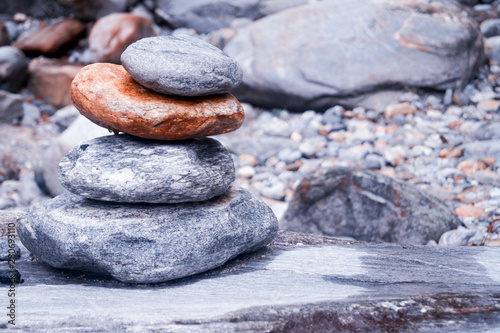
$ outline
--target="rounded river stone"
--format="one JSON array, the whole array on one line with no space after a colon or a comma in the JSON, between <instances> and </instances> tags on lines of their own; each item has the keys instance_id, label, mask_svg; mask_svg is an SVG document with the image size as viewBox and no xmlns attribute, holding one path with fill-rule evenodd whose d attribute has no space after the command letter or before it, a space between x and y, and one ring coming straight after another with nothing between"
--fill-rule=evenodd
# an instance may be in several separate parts
<instances>
[{"instance_id":1,"label":"rounded river stone","mask_svg":"<svg viewBox=\"0 0 500 333\"><path fill-rule=\"evenodd\" d=\"M71 96L75 106L82 114L96 124L115 132L122 132L149 139L166 140L179 140L204 137L234 131L242 125L244 118L244 110L238 101L230 94L215 95L202 97L191 97L169 96L157 93L144 87L135 81L122 66L105 63L97 63L83 67L71 83Z\"/></svg>"},{"instance_id":2,"label":"rounded river stone","mask_svg":"<svg viewBox=\"0 0 500 333\"><path fill-rule=\"evenodd\" d=\"M146 87L159 93L186 96L198 96L227 93L242 82L242 69L237 63L216 47L195 37L184 36L167 36L144 38L130 45L121 55L121 62L125 68L135 80Z\"/></svg>"},{"instance_id":3,"label":"rounded river stone","mask_svg":"<svg viewBox=\"0 0 500 333\"><path fill-rule=\"evenodd\" d=\"M257 196L243 189L233 189L225 194L205 202L170 204L123 204L91 200L71 193L66 193L46 202L35 204L29 209L25 218L19 221L17 230L22 242L31 253L40 260L56 268L78 270L110 275L123 282L136 283L157 283L200 273L217 267L240 254L257 250L270 242L277 235L278 223L271 209Z\"/></svg>"},{"instance_id":4,"label":"rounded river stone","mask_svg":"<svg viewBox=\"0 0 500 333\"><path fill-rule=\"evenodd\" d=\"M222 194L228 190L235 178L234 164L230 154L224 146L214 139L206 138L177 141L164 141L144 139L128 135L112 135L97 138L74 147L59 163L59 176L62 186L71 192L88 198L107 201L122 202L175 203L181 202L202 201Z\"/></svg>"}]
</instances>

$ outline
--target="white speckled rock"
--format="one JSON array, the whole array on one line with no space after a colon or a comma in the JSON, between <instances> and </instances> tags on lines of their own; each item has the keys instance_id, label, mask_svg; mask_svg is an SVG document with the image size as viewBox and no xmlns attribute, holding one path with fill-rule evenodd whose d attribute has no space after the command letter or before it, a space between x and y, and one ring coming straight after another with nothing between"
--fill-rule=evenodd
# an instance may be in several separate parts
<instances>
[{"instance_id":1,"label":"white speckled rock","mask_svg":"<svg viewBox=\"0 0 500 333\"><path fill-rule=\"evenodd\" d=\"M234 163L227 149L214 139L206 138L178 141L164 141L144 139L128 135L113 135L100 137L76 146L59 163L59 175L61 183L68 191L88 198L107 201L122 202L175 203L207 200L227 191L235 179Z\"/></svg>"},{"instance_id":2,"label":"white speckled rock","mask_svg":"<svg viewBox=\"0 0 500 333\"><path fill-rule=\"evenodd\" d=\"M271 210L260 198L248 191L241 189L234 189L221 196L204 202L172 204L122 204L85 199L72 193L63 194L51 200L33 206L18 224L17 230L23 245L40 260L56 268L80 270L110 275L121 281L133 283L157 283L187 276L213 269L242 253L254 251L268 244L277 234L278 222Z\"/></svg>"},{"instance_id":3,"label":"white speckled rock","mask_svg":"<svg viewBox=\"0 0 500 333\"><path fill-rule=\"evenodd\" d=\"M181 35L183 36L167 36L144 38L129 46L121 55L121 62L124 67L134 79L142 85L159 93L186 96L198 96L227 93L242 82L242 70L240 66L219 49L206 42L193 37Z\"/></svg>"}]
</instances>

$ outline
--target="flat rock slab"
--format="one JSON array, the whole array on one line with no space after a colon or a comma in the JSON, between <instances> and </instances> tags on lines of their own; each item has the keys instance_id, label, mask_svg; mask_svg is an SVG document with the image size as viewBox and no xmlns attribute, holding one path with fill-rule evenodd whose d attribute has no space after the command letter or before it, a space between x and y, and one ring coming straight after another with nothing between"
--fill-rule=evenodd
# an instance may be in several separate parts
<instances>
[{"instance_id":1,"label":"flat rock slab","mask_svg":"<svg viewBox=\"0 0 500 333\"><path fill-rule=\"evenodd\" d=\"M73 271L54 269L24 255L16 266L25 282L18 284L16 326L6 326L24 331L52 332L57 331L121 331L126 329L144 331L201 332L242 331L303 332L403 331L434 332L438 331L455 332L494 332L500 330L500 265L498 261L500 248L459 247L453 248L414 246L380 243L347 242L326 237L279 231L277 238L267 247L257 252L241 256L215 270L185 279L154 285L129 285L109 278Z\"/></svg>"},{"instance_id":2,"label":"flat rock slab","mask_svg":"<svg viewBox=\"0 0 500 333\"><path fill-rule=\"evenodd\" d=\"M208 138L174 141L149 140L127 135L112 135L97 138L83 143L72 149L59 163L59 175L62 186L71 192L92 199L119 202L127 202L172 203L202 201L210 199L226 192L235 179L234 163L228 150L216 140Z\"/></svg>"},{"instance_id":3,"label":"flat rock slab","mask_svg":"<svg viewBox=\"0 0 500 333\"><path fill-rule=\"evenodd\" d=\"M195 37L185 36L162 36L142 39L129 46L121 56L121 61L124 67L134 79L144 86L159 93L186 96L200 96L227 93L242 82L242 69L237 63L216 47Z\"/></svg>"},{"instance_id":4,"label":"flat rock slab","mask_svg":"<svg viewBox=\"0 0 500 333\"><path fill-rule=\"evenodd\" d=\"M248 191L236 188L223 195L208 201L193 203L169 204L120 204L86 199L71 193L64 194L44 203L33 205L18 226L17 230L24 245L40 260L54 267L80 270L110 275L121 281L133 283L157 283L192 275L218 267L241 253L254 251L269 243L275 236L278 229L278 222L272 211L260 198Z\"/></svg>"},{"instance_id":5,"label":"flat rock slab","mask_svg":"<svg viewBox=\"0 0 500 333\"><path fill-rule=\"evenodd\" d=\"M168 140L179 140L204 137L234 131L242 125L244 118L244 110L238 101L230 94L215 95L202 97L191 97L169 96L157 93L144 87L135 81L122 66L103 63L97 63L85 67L80 71L71 84L71 94L74 104L81 113L95 123L103 127L116 132L122 132L149 139Z\"/></svg>"}]
</instances>

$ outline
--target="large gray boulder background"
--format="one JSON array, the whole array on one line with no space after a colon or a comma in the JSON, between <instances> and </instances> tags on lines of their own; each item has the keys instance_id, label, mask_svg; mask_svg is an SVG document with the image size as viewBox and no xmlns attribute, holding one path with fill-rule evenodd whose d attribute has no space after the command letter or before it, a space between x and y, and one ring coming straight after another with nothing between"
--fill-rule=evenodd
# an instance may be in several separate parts
<instances>
[{"instance_id":1,"label":"large gray boulder background","mask_svg":"<svg viewBox=\"0 0 500 333\"><path fill-rule=\"evenodd\" d=\"M380 109L396 98L398 91L404 88L428 88L435 89L460 88L472 77L483 60L483 47L481 34L477 25L467 14L463 7L453 1L393 1L357 0L353 1L331 0L289 9L258 20L240 30L223 50L242 65L244 75L243 84L234 91L235 96L243 101L269 108L285 108L290 110L301 111L309 109L322 110L337 104L352 106L360 105Z\"/></svg>"},{"instance_id":2,"label":"large gray boulder background","mask_svg":"<svg viewBox=\"0 0 500 333\"><path fill-rule=\"evenodd\" d=\"M73 148L59 163L59 174L61 185L71 192L92 199L117 202L175 203L208 200L227 191L235 179L234 163L228 150L217 141L209 138L175 141L148 140L128 135L110 135L87 141Z\"/></svg>"},{"instance_id":3,"label":"large gray boulder background","mask_svg":"<svg viewBox=\"0 0 500 333\"><path fill-rule=\"evenodd\" d=\"M316 172L305 177L298 186L280 223L281 228L285 230L335 236L346 236L365 241L380 241L420 245L425 245L431 240L437 241L444 232L459 227L460 221L452 210L436 198L408 184L403 183L386 176L370 171L338 167L327 169L320 169Z\"/></svg>"},{"instance_id":4,"label":"large gray boulder background","mask_svg":"<svg viewBox=\"0 0 500 333\"><path fill-rule=\"evenodd\" d=\"M64 194L44 203L32 205L24 220L20 221L16 229L24 246L40 260L56 268L71 269L110 275L121 281L133 283L156 283L184 277L213 269L242 253L254 251L269 243L276 235L278 228L278 221L269 207L257 196L243 189L234 189L223 195L208 201L196 203L166 204L121 204L86 199L71 193Z\"/></svg>"},{"instance_id":5,"label":"large gray boulder background","mask_svg":"<svg viewBox=\"0 0 500 333\"><path fill-rule=\"evenodd\" d=\"M174 27L183 27L192 28L199 33L207 33L220 28L229 27L235 19L240 18L258 19L285 9L305 4L311 0L227 0L223 1L217 0L157 0L157 6L162 12L165 20Z\"/></svg>"}]
</instances>

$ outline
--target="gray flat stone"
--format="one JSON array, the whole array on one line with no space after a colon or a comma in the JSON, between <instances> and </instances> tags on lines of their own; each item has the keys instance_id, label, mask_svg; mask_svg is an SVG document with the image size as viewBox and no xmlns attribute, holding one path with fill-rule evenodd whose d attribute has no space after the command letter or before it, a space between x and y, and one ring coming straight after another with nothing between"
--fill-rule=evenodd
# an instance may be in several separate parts
<instances>
[{"instance_id":1,"label":"gray flat stone","mask_svg":"<svg viewBox=\"0 0 500 333\"><path fill-rule=\"evenodd\" d=\"M259 331L292 332L495 332L500 329L500 266L497 259L500 255L500 248L470 247L442 248L419 246L406 246L384 243L373 244L343 241L327 237L280 231L274 241L262 250L238 257L219 268L196 276L155 285L130 285L108 278L78 271L56 270L24 255L16 266L25 281L16 286L16 326L8 325L21 331L51 332L126 331L209 332ZM8 318L4 316L1 323L7 325Z\"/></svg>"},{"instance_id":2,"label":"gray flat stone","mask_svg":"<svg viewBox=\"0 0 500 333\"><path fill-rule=\"evenodd\" d=\"M178 141L169 141L149 140L127 135L113 135L101 137L82 143L71 150L59 163L59 174L61 183L68 191L88 198L107 201L122 202L175 203L182 202L203 201L225 193L231 185L235 178L234 164L230 154L217 140L206 138Z\"/></svg>"},{"instance_id":3,"label":"gray flat stone","mask_svg":"<svg viewBox=\"0 0 500 333\"><path fill-rule=\"evenodd\" d=\"M64 194L44 203L32 206L25 219L20 221L17 230L23 243L39 260L57 268L73 269L110 275L121 281L133 283L156 283L189 276L215 268L242 253L254 251L269 243L275 237L279 224L271 210L255 195L243 189L234 189L226 194L211 200L197 203L169 204L121 204L90 200L70 193Z\"/></svg>"},{"instance_id":4,"label":"gray flat stone","mask_svg":"<svg viewBox=\"0 0 500 333\"><path fill-rule=\"evenodd\" d=\"M219 49L205 42L193 37L182 35L177 37L171 36L154 37L141 39L128 47L122 54L121 61L124 67L136 81L146 87L159 93L186 96L198 96L227 93L240 84L242 77L242 71L239 65Z\"/></svg>"}]
</instances>

